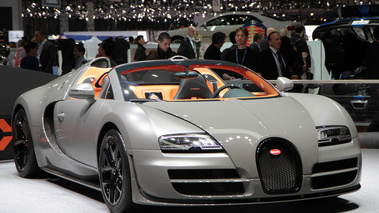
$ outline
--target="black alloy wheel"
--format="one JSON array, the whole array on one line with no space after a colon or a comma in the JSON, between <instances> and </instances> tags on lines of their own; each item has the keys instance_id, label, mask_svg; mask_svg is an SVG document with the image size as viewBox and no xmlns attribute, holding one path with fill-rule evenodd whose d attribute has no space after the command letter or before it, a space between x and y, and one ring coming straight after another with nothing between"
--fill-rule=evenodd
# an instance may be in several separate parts
<instances>
[{"instance_id":1,"label":"black alloy wheel","mask_svg":"<svg viewBox=\"0 0 379 213\"><path fill-rule=\"evenodd\" d=\"M13 141L14 159L17 171L20 176L25 178L30 177L34 177L40 174L41 171L38 166L35 154L34 149L31 132L27 117L24 109L19 109L15 115L13 121L12 129Z\"/></svg>"},{"instance_id":2,"label":"black alloy wheel","mask_svg":"<svg viewBox=\"0 0 379 213\"><path fill-rule=\"evenodd\" d=\"M125 150L121 134L116 130L111 129L107 132L103 139L99 155L99 163L98 167L99 169L100 183L104 200L109 209L113 212L124 212L134 207L131 196L131 182L129 164Z\"/></svg>"}]
</instances>

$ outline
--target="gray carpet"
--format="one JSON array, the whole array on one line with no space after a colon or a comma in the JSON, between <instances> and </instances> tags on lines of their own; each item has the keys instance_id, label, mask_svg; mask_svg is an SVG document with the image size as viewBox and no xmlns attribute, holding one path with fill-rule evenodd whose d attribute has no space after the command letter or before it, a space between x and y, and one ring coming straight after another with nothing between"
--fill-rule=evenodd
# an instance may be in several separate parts
<instances>
[{"instance_id":1,"label":"gray carpet","mask_svg":"<svg viewBox=\"0 0 379 213\"><path fill-rule=\"evenodd\" d=\"M88 189L76 184L69 185L68 182L62 185L63 180L53 177L48 177L44 179L24 179L18 176L13 160L12 162L0 163L0 189L2 200L0 208L0 212L29 213L44 213L63 212L67 213L74 212L89 212L93 213L100 212L107 212L108 210L101 198L101 192L94 190L89 194L98 194L100 201L95 198L87 196L75 190L80 189L88 190Z\"/></svg>"},{"instance_id":2,"label":"gray carpet","mask_svg":"<svg viewBox=\"0 0 379 213\"><path fill-rule=\"evenodd\" d=\"M50 212L58 213L63 212L67 213L100 212L108 212L107 206L103 203L100 191L93 190L71 182L50 176L43 179L23 179L18 176L13 162L0 162L0 185L1 201L0 212L29 213L37 212L39 213ZM363 163L363 167L361 183L362 187L359 191L341 196L337 198L275 204L266 204L218 207L187 207L183 208L155 207L146 207L142 208L137 212L151 211L162 211L175 213L180 212L205 212L216 212L220 213L227 212L252 212L256 213L279 212L352 212L373 213L379 211L379 186L378 182L379 172L379 149L362 149Z\"/></svg>"}]
</instances>

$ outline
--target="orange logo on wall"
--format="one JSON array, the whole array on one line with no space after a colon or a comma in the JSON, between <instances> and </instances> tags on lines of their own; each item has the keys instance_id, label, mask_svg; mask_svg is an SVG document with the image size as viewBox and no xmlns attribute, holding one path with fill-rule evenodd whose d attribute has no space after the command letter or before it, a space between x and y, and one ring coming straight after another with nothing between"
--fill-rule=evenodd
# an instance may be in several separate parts
<instances>
[{"instance_id":1,"label":"orange logo on wall","mask_svg":"<svg viewBox=\"0 0 379 213\"><path fill-rule=\"evenodd\" d=\"M8 136L11 135L12 129L10 125L3 119L0 119L0 130L6 135L1 138L0 136L0 151L3 151L8 145L12 139L12 136Z\"/></svg>"}]
</instances>

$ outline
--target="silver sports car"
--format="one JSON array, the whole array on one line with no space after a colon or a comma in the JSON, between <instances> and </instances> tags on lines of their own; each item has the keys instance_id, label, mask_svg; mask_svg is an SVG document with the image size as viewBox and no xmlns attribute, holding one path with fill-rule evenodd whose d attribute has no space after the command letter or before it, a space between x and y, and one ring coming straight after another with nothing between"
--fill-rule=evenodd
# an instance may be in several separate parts
<instances>
[{"instance_id":1,"label":"silver sports car","mask_svg":"<svg viewBox=\"0 0 379 213\"><path fill-rule=\"evenodd\" d=\"M27 92L20 96L14 104L12 121L15 162L18 173L23 177L32 177L47 172L102 191L105 203L112 212L122 212L132 209L136 204L151 205L224 205L248 203L277 202L335 196L360 189L361 155L356 128L348 113L337 103L323 96L285 92L293 87L292 81L285 78L278 78L276 88L250 69L233 63L218 61L175 59L139 62L121 65L111 68L108 58L98 58L81 68L58 78L45 85ZM243 84L227 84L220 77L224 72L245 79Z\"/></svg>"}]
</instances>

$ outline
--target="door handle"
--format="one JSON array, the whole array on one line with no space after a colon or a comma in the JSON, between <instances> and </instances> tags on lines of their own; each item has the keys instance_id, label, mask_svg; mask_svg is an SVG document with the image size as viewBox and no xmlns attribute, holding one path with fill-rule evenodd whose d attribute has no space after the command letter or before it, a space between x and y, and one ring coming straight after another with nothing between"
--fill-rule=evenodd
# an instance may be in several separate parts
<instances>
[{"instance_id":1,"label":"door handle","mask_svg":"<svg viewBox=\"0 0 379 213\"><path fill-rule=\"evenodd\" d=\"M61 123L64 119L65 115L62 111L62 113L58 113L57 116L58 119Z\"/></svg>"}]
</instances>

